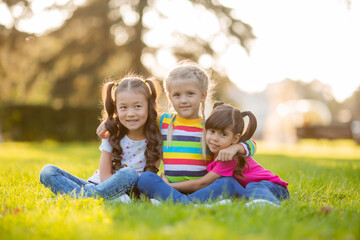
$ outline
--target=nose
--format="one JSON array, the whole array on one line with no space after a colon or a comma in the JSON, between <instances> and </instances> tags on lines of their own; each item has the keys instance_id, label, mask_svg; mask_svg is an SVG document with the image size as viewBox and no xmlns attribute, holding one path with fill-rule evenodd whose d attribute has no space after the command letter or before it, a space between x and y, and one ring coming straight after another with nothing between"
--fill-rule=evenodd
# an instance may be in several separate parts
<instances>
[{"instance_id":1,"label":"nose","mask_svg":"<svg viewBox=\"0 0 360 240\"><path fill-rule=\"evenodd\" d=\"M218 140L218 135L219 134L215 133L211 135L211 139L215 142L219 141Z\"/></svg>"},{"instance_id":2,"label":"nose","mask_svg":"<svg viewBox=\"0 0 360 240\"><path fill-rule=\"evenodd\" d=\"M134 110L130 108L127 112L127 116L134 116L135 114Z\"/></svg>"},{"instance_id":3,"label":"nose","mask_svg":"<svg viewBox=\"0 0 360 240\"><path fill-rule=\"evenodd\" d=\"M183 94L180 98L180 102L182 103L186 103L187 101L187 97L184 95Z\"/></svg>"}]
</instances>

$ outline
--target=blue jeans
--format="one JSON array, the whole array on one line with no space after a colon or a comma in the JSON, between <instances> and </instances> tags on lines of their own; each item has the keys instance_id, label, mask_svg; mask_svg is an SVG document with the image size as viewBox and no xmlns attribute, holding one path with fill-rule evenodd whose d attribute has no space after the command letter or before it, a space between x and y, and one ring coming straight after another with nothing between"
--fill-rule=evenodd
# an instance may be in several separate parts
<instances>
[{"instance_id":1,"label":"blue jeans","mask_svg":"<svg viewBox=\"0 0 360 240\"><path fill-rule=\"evenodd\" d=\"M40 173L40 182L46 187L50 188L54 194L68 194L72 195L77 198L80 197L90 197L99 196L105 199L113 199L129 191L136 186L137 181L139 177L137 173L133 169L127 168L122 168L105 181L98 184L94 184L86 181L71 174L53 165L47 165L43 167Z\"/></svg>"},{"instance_id":2,"label":"blue jeans","mask_svg":"<svg viewBox=\"0 0 360 240\"><path fill-rule=\"evenodd\" d=\"M246 197L245 191L237 181L237 180L231 177L223 177L218 179L208 186L193 193L188 195L184 194L173 188L163 181L161 177L154 173L150 172L144 172L140 177L137 185L140 192L146 195L147 197L165 201L165 200L169 200L176 203L180 203L187 204L191 202L198 202L202 203L210 201L214 201L223 198L230 198L236 196Z\"/></svg>"},{"instance_id":3,"label":"blue jeans","mask_svg":"<svg viewBox=\"0 0 360 240\"><path fill-rule=\"evenodd\" d=\"M269 181L264 180L260 182L252 182L246 185L245 192L246 192L246 196L251 199L264 199L269 201L275 204L280 205L280 200L290 199L290 195L286 187L283 186Z\"/></svg>"}]
</instances>

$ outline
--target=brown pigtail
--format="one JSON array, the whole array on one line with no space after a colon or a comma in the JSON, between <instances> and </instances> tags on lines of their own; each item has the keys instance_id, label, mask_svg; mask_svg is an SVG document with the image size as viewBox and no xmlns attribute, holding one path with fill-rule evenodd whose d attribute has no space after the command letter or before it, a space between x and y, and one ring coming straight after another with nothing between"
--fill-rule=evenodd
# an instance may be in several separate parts
<instances>
[{"instance_id":1,"label":"brown pigtail","mask_svg":"<svg viewBox=\"0 0 360 240\"><path fill-rule=\"evenodd\" d=\"M110 132L109 143L113 148L112 152L113 174L117 170L119 170L122 166L121 162L122 158L122 154L123 150L120 146L120 140L124 137L128 130L122 126L119 121L116 117L116 109L115 96L114 92L116 91L117 83L111 82L105 85L104 90L105 96L103 96L104 100L104 106L107 116L105 123L105 128Z\"/></svg>"},{"instance_id":2,"label":"brown pigtail","mask_svg":"<svg viewBox=\"0 0 360 240\"><path fill-rule=\"evenodd\" d=\"M242 117L248 116L249 120L247 129L246 130L242 135L239 141L239 142L243 142L250 139L254 134L256 130L257 126L257 121L255 116L252 112L248 111L246 111L241 113Z\"/></svg>"},{"instance_id":3,"label":"brown pigtail","mask_svg":"<svg viewBox=\"0 0 360 240\"><path fill-rule=\"evenodd\" d=\"M155 84L150 80L145 80L145 82L149 88L149 93L150 93L148 105L148 117L147 121L145 125L145 136L148 141L146 149L144 154L146 159L146 164L143 171L150 171L156 173L160 170L156 167L156 163L159 159L161 152L161 147L162 139L160 133L159 127L157 121L156 100L157 96Z\"/></svg>"}]
</instances>

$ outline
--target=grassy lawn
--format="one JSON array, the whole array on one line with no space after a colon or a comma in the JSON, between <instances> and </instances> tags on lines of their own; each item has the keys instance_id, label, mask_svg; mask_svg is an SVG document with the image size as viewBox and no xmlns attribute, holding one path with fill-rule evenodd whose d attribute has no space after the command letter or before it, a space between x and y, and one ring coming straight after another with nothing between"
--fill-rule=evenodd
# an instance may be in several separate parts
<instances>
[{"instance_id":1,"label":"grassy lawn","mask_svg":"<svg viewBox=\"0 0 360 240\"><path fill-rule=\"evenodd\" d=\"M158 206L154 206L145 201L139 201L129 205L107 203L100 199L72 199L68 197L55 198L50 191L42 186L39 181L39 173L44 164L53 164L85 179L93 174L98 167L99 156L98 143L71 143L63 144L51 142L37 143L0 143L0 239L179 239L347 239L360 239L360 147L349 141L301 141L297 146L272 146L259 142L255 159L265 167L289 182L289 188L291 199L278 208L251 209L244 207L244 202L235 199L231 205L215 206L211 208L177 205L168 203Z\"/></svg>"}]
</instances>

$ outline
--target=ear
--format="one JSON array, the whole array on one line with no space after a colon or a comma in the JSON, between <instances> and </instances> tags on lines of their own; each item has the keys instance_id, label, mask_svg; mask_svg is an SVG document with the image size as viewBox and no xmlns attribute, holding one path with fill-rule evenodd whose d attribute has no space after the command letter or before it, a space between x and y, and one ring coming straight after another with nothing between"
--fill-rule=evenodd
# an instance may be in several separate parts
<instances>
[{"instance_id":1,"label":"ear","mask_svg":"<svg viewBox=\"0 0 360 240\"><path fill-rule=\"evenodd\" d=\"M203 91L205 92L202 92L202 95L200 100L202 103L206 103L205 102L207 95L207 91Z\"/></svg>"},{"instance_id":2,"label":"ear","mask_svg":"<svg viewBox=\"0 0 360 240\"><path fill-rule=\"evenodd\" d=\"M238 134L234 135L233 139L232 144L235 144L239 142L241 135L239 132Z\"/></svg>"}]
</instances>

